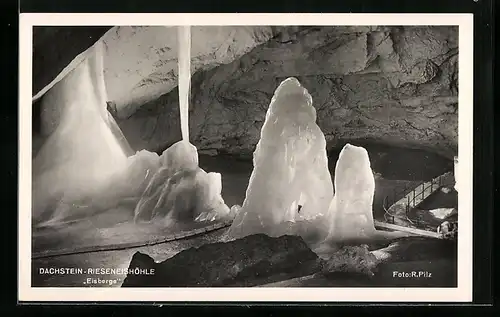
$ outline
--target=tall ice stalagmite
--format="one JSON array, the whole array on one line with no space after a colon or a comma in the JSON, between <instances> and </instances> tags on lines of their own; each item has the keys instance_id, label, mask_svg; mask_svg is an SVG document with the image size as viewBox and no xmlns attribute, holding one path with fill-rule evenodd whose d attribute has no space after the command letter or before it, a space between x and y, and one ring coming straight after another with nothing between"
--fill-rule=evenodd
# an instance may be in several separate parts
<instances>
[{"instance_id":1,"label":"tall ice stalagmite","mask_svg":"<svg viewBox=\"0 0 500 317\"><path fill-rule=\"evenodd\" d=\"M328 216L331 225L328 239L340 241L343 240L367 238L374 234L375 230L373 218L373 202L375 187L375 182L373 173L370 164L368 152L362 147L354 146L350 144L346 144L340 154L336 165L335 174L335 195L330 206Z\"/></svg>"},{"instance_id":2,"label":"tall ice stalagmite","mask_svg":"<svg viewBox=\"0 0 500 317\"><path fill-rule=\"evenodd\" d=\"M254 152L253 162L254 166L247 190L245 200L234 221L228 233L228 237L237 238L256 233L264 233L270 235L280 235L278 227L287 222L292 223L297 221L313 219L327 212L333 195L333 187L330 174L328 169L325 137L316 123L316 111L312 104L312 98L306 89L294 78L288 78L282 82L276 90L270 104L261 132L261 137Z\"/></svg>"},{"instance_id":3,"label":"tall ice stalagmite","mask_svg":"<svg viewBox=\"0 0 500 317\"><path fill-rule=\"evenodd\" d=\"M45 212L56 213L64 205L68 206L79 200L95 195L108 185L110 178L127 165L128 146L116 124L106 108L106 91L103 73L103 43L99 41L89 50L86 58L62 80L49 90L42 100L42 130L48 137L33 162L33 216L36 223Z\"/></svg>"}]
</instances>

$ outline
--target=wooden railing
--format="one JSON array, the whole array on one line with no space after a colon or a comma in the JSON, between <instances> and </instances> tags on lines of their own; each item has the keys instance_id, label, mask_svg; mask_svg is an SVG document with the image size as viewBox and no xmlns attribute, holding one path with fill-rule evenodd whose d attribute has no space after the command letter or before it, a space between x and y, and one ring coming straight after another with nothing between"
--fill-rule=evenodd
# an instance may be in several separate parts
<instances>
[{"instance_id":1,"label":"wooden railing","mask_svg":"<svg viewBox=\"0 0 500 317\"><path fill-rule=\"evenodd\" d=\"M451 183L447 181L450 177L450 172L440 175L428 182L423 182L415 187L411 188L406 183L404 187L394 189L393 193L385 197L383 201L383 208L385 212L384 218L388 222L395 223L395 218L401 218L413 225L418 225L418 220L410 219L409 214L411 210L417 206L434 192L443 186L451 185ZM395 204L404 199L405 211L403 216L392 213L390 209Z\"/></svg>"},{"instance_id":2,"label":"wooden railing","mask_svg":"<svg viewBox=\"0 0 500 317\"><path fill-rule=\"evenodd\" d=\"M385 196L383 202L383 208L385 213L384 217L387 222L395 224L395 218L400 217L399 215L394 215L389 209L397 202L401 199L408 195L413 189L412 187L411 187L407 184L403 185L405 186L395 188L390 195ZM407 214L406 212L405 215Z\"/></svg>"}]
</instances>

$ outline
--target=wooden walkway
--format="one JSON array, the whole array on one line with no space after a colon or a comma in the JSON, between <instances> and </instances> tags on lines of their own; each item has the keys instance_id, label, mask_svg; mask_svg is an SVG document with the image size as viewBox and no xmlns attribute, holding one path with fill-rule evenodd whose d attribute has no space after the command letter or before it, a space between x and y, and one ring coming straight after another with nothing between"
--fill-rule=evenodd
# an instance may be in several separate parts
<instances>
[{"instance_id":1,"label":"wooden walkway","mask_svg":"<svg viewBox=\"0 0 500 317\"><path fill-rule=\"evenodd\" d=\"M437 233L416 228L414 221L408 217L409 211L418 207L421 203L438 190L445 186L453 185L454 179L453 172L447 172L429 181L420 184L410 191L403 197L387 208L385 218L388 223L378 222L379 226L389 229L394 228L394 230L410 232L414 232L416 234L426 236L441 237Z\"/></svg>"},{"instance_id":2,"label":"wooden walkway","mask_svg":"<svg viewBox=\"0 0 500 317\"><path fill-rule=\"evenodd\" d=\"M405 196L399 200L392 206L388 209L390 213L391 209L396 209L396 205L407 205L411 208L415 208L432 194L442 187L448 185L452 184L453 178L452 172L448 172L435 178L428 182L425 182L417 186L410 192Z\"/></svg>"}]
</instances>

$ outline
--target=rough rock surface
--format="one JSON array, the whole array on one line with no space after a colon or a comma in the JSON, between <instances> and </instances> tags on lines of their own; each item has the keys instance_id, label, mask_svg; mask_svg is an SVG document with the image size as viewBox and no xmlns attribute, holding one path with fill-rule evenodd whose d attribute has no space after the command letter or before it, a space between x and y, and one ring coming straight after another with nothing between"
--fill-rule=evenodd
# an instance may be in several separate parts
<instances>
[{"instance_id":1,"label":"rough rock surface","mask_svg":"<svg viewBox=\"0 0 500 317\"><path fill-rule=\"evenodd\" d=\"M246 287L264 284L286 279L313 274L321 270L321 261L314 252L312 252L300 237L292 236L282 236L275 239L262 234L256 234L225 243L206 244L198 248L192 248L181 252L161 263L157 263L149 256L139 252L135 253L129 266L129 270L142 269L154 269L154 275L136 275L128 274L121 287L194 287L235 286Z\"/></svg>"},{"instance_id":2,"label":"rough rock surface","mask_svg":"<svg viewBox=\"0 0 500 317\"><path fill-rule=\"evenodd\" d=\"M353 26L349 27L305 27L289 29L272 38L231 62L211 69L201 69L193 75L190 106L190 130L191 140L201 153L225 153L251 155L257 143L268 105L274 91L281 81L288 77L296 77L311 94L317 111L319 125L325 135L329 147L341 145L344 141L373 139L392 144L433 150L451 157L457 150L458 104L458 28L444 26L384 27ZM163 149L180 139L177 88L147 103L134 113L118 122L134 149ZM166 80L168 76L160 72L157 80Z\"/></svg>"},{"instance_id":3,"label":"rough rock surface","mask_svg":"<svg viewBox=\"0 0 500 317\"><path fill-rule=\"evenodd\" d=\"M118 26L113 28L101 39L108 49L104 60L106 85L109 99L116 104L119 117L127 117L144 103L157 98L176 87L178 83L178 28L174 26L157 26L153 27L135 26ZM213 26L209 27L191 27L191 72L207 70L217 66L231 62L248 52L257 45L263 43L274 35L272 27L258 26L238 26L232 27Z\"/></svg>"},{"instance_id":4,"label":"rough rock surface","mask_svg":"<svg viewBox=\"0 0 500 317\"><path fill-rule=\"evenodd\" d=\"M332 273L344 272L365 274L371 276L375 274L378 263L378 259L368 249L368 245L352 246L347 245L341 247L330 255L323 265L321 272L325 275L329 275Z\"/></svg>"}]
</instances>

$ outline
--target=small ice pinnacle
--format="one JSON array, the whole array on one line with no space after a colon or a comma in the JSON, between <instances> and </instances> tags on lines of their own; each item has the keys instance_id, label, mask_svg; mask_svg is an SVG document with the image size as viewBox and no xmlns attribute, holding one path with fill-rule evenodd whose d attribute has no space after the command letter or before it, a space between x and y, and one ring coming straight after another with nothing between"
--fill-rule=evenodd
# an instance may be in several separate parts
<instances>
[{"instance_id":1,"label":"small ice pinnacle","mask_svg":"<svg viewBox=\"0 0 500 317\"><path fill-rule=\"evenodd\" d=\"M331 225L328 239L342 240L347 239L365 238L369 237L375 233L373 214L373 202L375 187L375 182L373 172L371 168L368 152L362 147L346 144L340 154L336 165L335 174L335 188L336 192L329 209L329 220Z\"/></svg>"}]
</instances>

